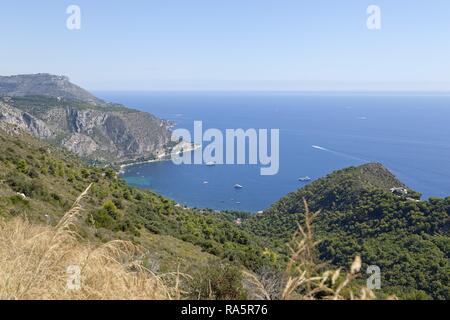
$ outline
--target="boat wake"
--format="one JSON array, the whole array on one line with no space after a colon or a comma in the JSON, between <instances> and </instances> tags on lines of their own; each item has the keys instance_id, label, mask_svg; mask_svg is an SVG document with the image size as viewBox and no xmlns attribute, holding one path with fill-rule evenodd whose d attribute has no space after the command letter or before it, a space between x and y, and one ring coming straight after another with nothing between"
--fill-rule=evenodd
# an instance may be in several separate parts
<instances>
[{"instance_id":1,"label":"boat wake","mask_svg":"<svg viewBox=\"0 0 450 320\"><path fill-rule=\"evenodd\" d=\"M322 147L321 146L313 145L312 148L322 151L330 153L343 157L359 161L366 162L371 162L369 160L354 156L350 154L340 152L332 150Z\"/></svg>"},{"instance_id":2,"label":"boat wake","mask_svg":"<svg viewBox=\"0 0 450 320\"><path fill-rule=\"evenodd\" d=\"M324 151L328 151L330 152L332 151L325 148L319 146L313 145L312 148Z\"/></svg>"}]
</instances>

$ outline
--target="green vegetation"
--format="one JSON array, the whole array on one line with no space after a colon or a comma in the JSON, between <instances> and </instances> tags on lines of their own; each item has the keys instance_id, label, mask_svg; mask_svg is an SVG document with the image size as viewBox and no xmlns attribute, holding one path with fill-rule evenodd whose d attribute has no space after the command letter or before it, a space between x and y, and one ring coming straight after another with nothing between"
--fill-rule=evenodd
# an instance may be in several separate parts
<instances>
[{"instance_id":1,"label":"green vegetation","mask_svg":"<svg viewBox=\"0 0 450 320\"><path fill-rule=\"evenodd\" d=\"M151 192L130 187L109 168L101 168L85 165L75 156L70 153L39 141L27 135L10 136L0 131L0 146L4 151L0 156L0 216L25 216L33 221L45 223L55 223L77 197L89 184L93 183L89 197L84 207L85 217L82 232L85 237L106 241L118 238L146 244L148 235L170 236L200 247L203 251L236 264L255 269L270 262L264 254L264 248L259 245L259 240L248 232L240 228L226 215L217 215L210 211L191 210L180 207L174 202Z\"/></svg>"},{"instance_id":2,"label":"green vegetation","mask_svg":"<svg viewBox=\"0 0 450 320\"><path fill-rule=\"evenodd\" d=\"M242 300L247 298L246 293L243 287L243 277L240 268L229 264L225 264L215 260L200 269L192 275L192 279L188 284L188 290L191 299L204 300L212 299L215 300Z\"/></svg>"},{"instance_id":3,"label":"green vegetation","mask_svg":"<svg viewBox=\"0 0 450 320\"><path fill-rule=\"evenodd\" d=\"M320 212L315 225L316 234L321 241L319 245L320 259L339 267L347 266L354 256L360 255L365 263L364 267L375 265L381 267L383 290L388 293L396 293L399 297L408 296L414 291L423 297L430 296L437 299L450 299L450 263L449 259L450 247L449 229L450 199L431 199L427 201L416 201L417 193L409 191L407 196L398 196L391 193L389 188L403 186L400 182L379 164L370 164L361 167L346 169L335 173L285 197L275 204L265 213L246 220L243 227L257 236L268 240L267 245L283 253L283 245L290 237L298 222L304 218L304 207L301 202L306 199L312 210Z\"/></svg>"},{"instance_id":4,"label":"green vegetation","mask_svg":"<svg viewBox=\"0 0 450 320\"><path fill-rule=\"evenodd\" d=\"M177 270L193 275L195 280L187 285L192 298L241 299L247 295L242 286L242 268L259 275L277 274L287 266L291 253L286 245L305 217L305 198L313 212L320 211L314 225L314 232L320 241L317 247L317 259L331 267L346 268L356 256L362 256L363 270L370 265L380 266L382 273L382 290L378 296L385 297L394 294L401 298L428 299L450 299L450 244L449 231L450 197L446 199L433 198L428 201L418 201L419 194L411 190L405 195L396 195L390 192L391 187L405 187L396 178L380 165L374 164L339 171L283 198L263 214L253 216L245 213L235 212L216 213L208 210L185 209L174 202L152 192L129 187L112 169L89 166L70 153L25 135L11 136L0 130L0 218L24 217L34 223L55 225L87 185L94 184L83 204L83 218L79 227L81 235L88 241L103 242L118 239L134 241L148 249L147 269L167 272ZM235 223L236 218L241 218L243 222L240 226Z\"/></svg>"},{"instance_id":5,"label":"green vegetation","mask_svg":"<svg viewBox=\"0 0 450 320\"><path fill-rule=\"evenodd\" d=\"M79 110L98 110L103 111L134 112L138 111L131 109L119 104L107 103L96 105L89 103L71 99L60 98L45 96L25 96L23 97L13 97L9 100L12 106L16 108L38 117L46 112L50 109L59 108L65 108L69 105L73 108Z\"/></svg>"}]
</instances>

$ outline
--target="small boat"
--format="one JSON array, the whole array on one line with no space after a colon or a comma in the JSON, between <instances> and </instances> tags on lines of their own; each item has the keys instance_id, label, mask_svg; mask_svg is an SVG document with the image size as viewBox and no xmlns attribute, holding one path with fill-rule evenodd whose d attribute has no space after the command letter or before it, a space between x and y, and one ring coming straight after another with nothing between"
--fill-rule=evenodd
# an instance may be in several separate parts
<instances>
[{"instance_id":1,"label":"small boat","mask_svg":"<svg viewBox=\"0 0 450 320\"><path fill-rule=\"evenodd\" d=\"M204 181L203 184L205 184L205 185L210 183L208 181Z\"/></svg>"},{"instance_id":2,"label":"small boat","mask_svg":"<svg viewBox=\"0 0 450 320\"><path fill-rule=\"evenodd\" d=\"M217 163L213 161L212 162L208 162L207 161L206 166L215 166L216 164Z\"/></svg>"},{"instance_id":3,"label":"small boat","mask_svg":"<svg viewBox=\"0 0 450 320\"><path fill-rule=\"evenodd\" d=\"M243 189L243 186L239 184L237 184L233 187L236 189Z\"/></svg>"},{"instance_id":4,"label":"small boat","mask_svg":"<svg viewBox=\"0 0 450 320\"><path fill-rule=\"evenodd\" d=\"M312 180L309 176L305 176L307 177L303 177L299 178L299 181L304 182L308 182Z\"/></svg>"}]
</instances>

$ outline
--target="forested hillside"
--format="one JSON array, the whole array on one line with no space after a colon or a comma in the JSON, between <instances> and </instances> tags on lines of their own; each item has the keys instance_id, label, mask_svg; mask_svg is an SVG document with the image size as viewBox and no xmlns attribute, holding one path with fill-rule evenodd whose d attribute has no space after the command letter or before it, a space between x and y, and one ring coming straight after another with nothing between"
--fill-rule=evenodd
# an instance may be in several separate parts
<instances>
[{"instance_id":1,"label":"forested hillside","mask_svg":"<svg viewBox=\"0 0 450 320\"><path fill-rule=\"evenodd\" d=\"M267 243L283 252L283 244L289 239L296 228L298 221L302 221L304 213L303 198L307 201L312 211L319 212L314 229L320 241L319 247L320 258L336 266L345 267L355 255L361 255L366 267L371 264L381 267L383 286L384 290L401 294L423 296L428 295L434 298L450 299L450 239L449 235L450 219L450 198L442 199L433 198L428 201L419 201L420 194L405 188L405 193L392 193L391 188L404 188L404 185L380 164L369 164L354 168L350 168L333 173L285 197L273 205L269 210L246 221L244 227L259 237L268 239Z\"/></svg>"},{"instance_id":2,"label":"forested hillside","mask_svg":"<svg viewBox=\"0 0 450 320\"><path fill-rule=\"evenodd\" d=\"M0 129L0 147L2 151L0 155L0 217L24 216L32 221L49 224L55 224L77 197L89 184L93 184L87 199L83 204L85 220L83 224L83 232L86 237L103 241L120 238L145 243L148 234L171 236L200 247L206 252L251 267L259 266L265 264L263 250L255 236L240 228L225 214L215 214L209 211L196 210L180 207L174 202L149 191L141 190L128 186L112 169L87 166L71 153L40 141L26 134L8 134Z\"/></svg>"}]
</instances>

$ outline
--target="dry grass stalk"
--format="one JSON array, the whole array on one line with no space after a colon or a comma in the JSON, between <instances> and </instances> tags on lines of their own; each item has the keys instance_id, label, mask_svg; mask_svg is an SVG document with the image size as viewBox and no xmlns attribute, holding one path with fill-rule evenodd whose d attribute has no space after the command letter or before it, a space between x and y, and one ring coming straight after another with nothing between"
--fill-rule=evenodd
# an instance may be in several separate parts
<instances>
[{"instance_id":1,"label":"dry grass stalk","mask_svg":"<svg viewBox=\"0 0 450 320\"><path fill-rule=\"evenodd\" d=\"M164 299L181 298L178 284L181 276L179 273L159 276L144 267L139 258L143 253L141 249L132 243L124 241L115 241L96 247L91 244L81 242L74 227L82 211L82 201L89 191L90 185L75 202L72 208L65 214L56 227L40 226L32 224L19 218L8 221L0 221L0 299L17 300L55 299L59 300L72 299ZM69 266L78 266L81 272L81 286L74 289L67 285L70 276L67 272ZM175 286L169 285L175 281Z\"/></svg>"},{"instance_id":2,"label":"dry grass stalk","mask_svg":"<svg viewBox=\"0 0 450 320\"><path fill-rule=\"evenodd\" d=\"M316 256L316 248L319 242L315 241L312 227L314 218L318 213L314 214L310 212L307 202L304 200L305 210L305 220L303 225L298 224L298 230L294 235L291 242L288 246L291 256L284 273L283 280L284 285L279 294L279 299L286 300L298 299L303 300L311 300L320 299L333 300L356 299L361 300L374 299L375 297L372 291L366 287L360 288L360 293L356 297L349 287L358 276L362 262L359 256L356 257L348 273L343 277L340 269L334 270L324 270L325 266L317 261ZM253 298L260 299L270 299L274 296L268 293L267 286L262 283L261 278L252 273L244 272L245 279L252 292ZM348 292L345 295L343 292L345 288Z\"/></svg>"}]
</instances>

